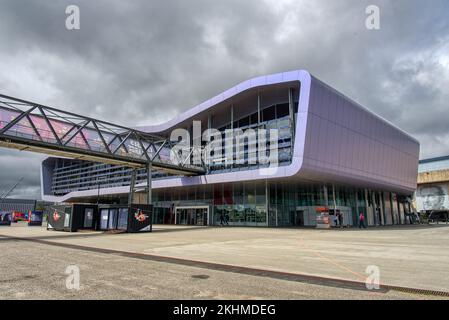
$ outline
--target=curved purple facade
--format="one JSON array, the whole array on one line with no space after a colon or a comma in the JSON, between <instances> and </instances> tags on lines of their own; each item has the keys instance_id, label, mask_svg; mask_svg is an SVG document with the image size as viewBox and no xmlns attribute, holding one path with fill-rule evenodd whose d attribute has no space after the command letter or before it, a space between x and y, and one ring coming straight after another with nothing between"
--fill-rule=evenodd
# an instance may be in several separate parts
<instances>
[{"instance_id":1,"label":"curved purple facade","mask_svg":"<svg viewBox=\"0 0 449 320\"><path fill-rule=\"evenodd\" d=\"M419 148L419 142L396 127L315 78L306 71L300 70L255 78L244 82L189 110L172 120L160 125L139 127L140 130L167 136L176 128L191 130L192 121L200 121L208 127L223 130L229 129L268 128L275 127L281 134L279 141L281 161L278 167L268 169L262 166L253 166L209 167L209 174L192 177L155 177L152 186L156 193L160 190L163 195L155 200L161 207L172 211L178 208L208 207L209 224L217 223L216 207L232 205L232 209L222 209L231 213L245 211L247 202L256 214L262 209L262 201L256 196L263 193L266 218L255 222L255 225L280 225L276 207L276 224L270 215L272 198L277 199L270 192L273 183L277 194L277 184L284 186L281 192L283 198L287 189L296 189L291 206L295 212L318 205L332 205L337 208L336 191L343 200L340 207L353 208L348 216L348 221L364 206L367 215L372 205L373 222L381 224L395 223L394 207L401 195L408 196L416 189ZM84 186L71 183L69 188L57 188L58 181L62 181L64 173L55 178L55 174L62 172L67 168L77 167L77 163L49 157L44 162L42 168L42 193L45 200L57 202L87 200L98 195L112 197L128 193L126 178L113 185L105 183L99 190L93 182ZM202 197L165 196L167 190L188 190L195 189L195 194L202 193ZM242 204L238 204L240 197L238 183L254 185L254 195L244 187ZM83 178L83 170L76 173L79 179L96 180L88 171ZM317 192L322 194L313 196L313 201L306 201L301 197ZM215 193L216 186L221 186L221 200L216 200ZM283 219L294 225L295 216ZM397 220L401 220L401 208L397 208ZM306 212L297 220L304 224ZM88 167L94 164L81 163L78 167ZM126 169L121 168L121 176L127 176ZM386 218L387 207L391 211L390 218ZM231 188L230 194L226 195L225 188ZM303 191L310 187L314 191ZM169 214L177 216L176 211ZM254 205L251 197L255 198Z\"/></svg>"}]
</instances>

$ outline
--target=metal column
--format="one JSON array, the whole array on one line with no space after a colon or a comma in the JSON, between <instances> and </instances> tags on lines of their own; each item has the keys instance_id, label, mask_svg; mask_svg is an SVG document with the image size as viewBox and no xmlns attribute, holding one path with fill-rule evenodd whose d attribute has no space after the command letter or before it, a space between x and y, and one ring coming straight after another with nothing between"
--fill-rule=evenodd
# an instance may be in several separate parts
<instances>
[{"instance_id":1,"label":"metal column","mask_svg":"<svg viewBox=\"0 0 449 320\"><path fill-rule=\"evenodd\" d=\"M130 189L128 199L128 205L131 205L133 201L134 195L135 186L137 174L137 169L133 169L132 172L131 176Z\"/></svg>"},{"instance_id":2,"label":"metal column","mask_svg":"<svg viewBox=\"0 0 449 320\"><path fill-rule=\"evenodd\" d=\"M231 130L235 129L234 128L234 106L235 105L231 104L230 109L230 121L231 119L230 124Z\"/></svg>"},{"instance_id":3,"label":"metal column","mask_svg":"<svg viewBox=\"0 0 449 320\"><path fill-rule=\"evenodd\" d=\"M289 100L289 113L291 121L292 143L292 152L293 150L294 142L295 138L296 126L295 116L294 99L294 90L293 88L289 88L289 92L288 96Z\"/></svg>"},{"instance_id":4,"label":"metal column","mask_svg":"<svg viewBox=\"0 0 449 320\"><path fill-rule=\"evenodd\" d=\"M384 209L384 205L383 194L382 192L378 192L379 200L379 208L380 208L379 212L380 216L380 225L386 225Z\"/></svg>"},{"instance_id":5,"label":"metal column","mask_svg":"<svg viewBox=\"0 0 449 320\"><path fill-rule=\"evenodd\" d=\"M326 185L323 185L323 190L324 202L326 207L329 207L328 190Z\"/></svg>"},{"instance_id":6,"label":"metal column","mask_svg":"<svg viewBox=\"0 0 449 320\"><path fill-rule=\"evenodd\" d=\"M148 205L152 205L152 162L150 161L147 165L147 203Z\"/></svg>"},{"instance_id":7,"label":"metal column","mask_svg":"<svg viewBox=\"0 0 449 320\"><path fill-rule=\"evenodd\" d=\"M210 173L210 169L212 164L210 162L209 155L206 154L206 147L200 152L202 152L201 155L202 159L204 159L203 161L206 165L206 173L208 174ZM208 116L207 130L208 128L207 141L211 142L210 141L211 139L211 135L210 135L212 127L212 116L210 113ZM222 156L223 158L223 155Z\"/></svg>"},{"instance_id":8,"label":"metal column","mask_svg":"<svg viewBox=\"0 0 449 320\"><path fill-rule=\"evenodd\" d=\"M369 227L369 205L368 198L369 194L367 189L364 189L365 199L365 222L365 226Z\"/></svg>"},{"instance_id":9,"label":"metal column","mask_svg":"<svg viewBox=\"0 0 449 320\"><path fill-rule=\"evenodd\" d=\"M333 203L334 211L334 215L336 214L337 208L336 200L335 187L333 183L332 185L332 191Z\"/></svg>"},{"instance_id":10,"label":"metal column","mask_svg":"<svg viewBox=\"0 0 449 320\"><path fill-rule=\"evenodd\" d=\"M269 201L269 192L268 181L266 178L265 183L265 191L266 209L266 219L267 227L271 227L269 218L270 220L269 208L270 210Z\"/></svg>"},{"instance_id":11,"label":"metal column","mask_svg":"<svg viewBox=\"0 0 449 320\"><path fill-rule=\"evenodd\" d=\"M374 226L378 226L379 225L378 216L378 209L376 200L375 193L374 191L370 191L371 200L373 213L373 220Z\"/></svg>"},{"instance_id":12,"label":"metal column","mask_svg":"<svg viewBox=\"0 0 449 320\"><path fill-rule=\"evenodd\" d=\"M234 106L232 103L231 108L231 129L233 133L233 139L232 144L233 146L231 162L231 169L233 169L234 165L234 156L235 154L236 156L237 152L234 154L234 144L235 146L234 137Z\"/></svg>"}]
</instances>

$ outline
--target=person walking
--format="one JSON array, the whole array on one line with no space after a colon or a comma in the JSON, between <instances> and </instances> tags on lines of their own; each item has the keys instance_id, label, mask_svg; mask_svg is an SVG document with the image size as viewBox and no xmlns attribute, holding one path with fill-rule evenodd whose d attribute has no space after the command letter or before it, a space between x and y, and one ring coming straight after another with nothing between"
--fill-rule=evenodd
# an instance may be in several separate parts
<instances>
[{"instance_id":1,"label":"person walking","mask_svg":"<svg viewBox=\"0 0 449 320\"><path fill-rule=\"evenodd\" d=\"M359 218L359 228L362 228L362 225L365 230L366 228L365 221L365 217L363 213L360 213Z\"/></svg>"},{"instance_id":2,"label":"person walking","mask_svg":"<svg viewBox=\"0 0 449 320\"><path fill-rule=\"evenodd\" d=\"M338 217L336 213L333 217L334 222L334 226L337 227L338 225Z\"/></svg>"},{"instance_id":3,"label":"person walking","mask_svg":"<svg viewBox=\"0 0 449 320\"><path fill-rule=\"evenodd\" d=\"M220 215L220 226L223 226L224 224L224 218L225 220L224 215L222 212Z\"/></svg>"},{"instance_id":4,"label":"person walking","mask_svg":"<svg viewBox=\"0 0 449 320\"><path fill-rule=\"evenodd\" d=\"M340 212L338 212L338 217L340 228L344 227L343 226L343 214Z\"/></svg>"},{"instance_id":5,"label":"person walking","mask_svg":"<svg viewBox=\"0 0 449 320\"><path fill-rule=\"evenodd\" d=\"M226 219L224 220L226 225L229 225L228 221L229 223L229 215L230 214L226 213L224 218Z\"/></svg>"}]
</instances>

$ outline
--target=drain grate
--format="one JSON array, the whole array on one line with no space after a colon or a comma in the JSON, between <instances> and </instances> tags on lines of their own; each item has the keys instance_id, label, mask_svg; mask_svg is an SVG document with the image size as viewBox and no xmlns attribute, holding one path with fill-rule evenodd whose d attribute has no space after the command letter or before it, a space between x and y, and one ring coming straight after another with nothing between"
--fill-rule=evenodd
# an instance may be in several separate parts
<instances>
[{"instance_id":1,"label":"drain grate","mask_svg":"<svg viewBox=\"0 0 449 320\"><path fill-rule=\"evenodd\" d=\"M411 288L387 285L386 287L390 290L391 290L408 293L426 295L444 297L449 297L449 292L443 291L431 290L427 289Z\"/></svg>"}]
</instances>

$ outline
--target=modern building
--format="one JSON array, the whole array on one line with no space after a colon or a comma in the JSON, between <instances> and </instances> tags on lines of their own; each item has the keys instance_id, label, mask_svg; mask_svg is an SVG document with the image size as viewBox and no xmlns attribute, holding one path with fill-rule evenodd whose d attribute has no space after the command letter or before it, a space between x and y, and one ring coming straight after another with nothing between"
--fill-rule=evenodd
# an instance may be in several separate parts
<instances>
[{"instance_id":1,"label":"modern building","mask_svg":"<svg viewBox=\"0 0 449 320\"><path fill-rule=\"evenodd\" d=\"M160 136L170 137L176 129L187 129L189 142L206 148L204 164L207 170L205 175L188 177L154 173L152 183L155 223L210 225L220 224L223 217L229 217L229 226L315 226L317 212L326 208L332 214L339 211L343 216L345 225L357 225L360 212L364 214L369 226L406 223L406 214L411 211L407 198L411 198L416 189L419 151L419 142L398 128L322 82L304 70L259 77L244 82L189 110L164 124L139 127L141 131L156 133ZM51 157L42 162L42 198L48 201L67 202L126 203L129 191L131 169L113 165ZM145 171L137 175L137 187L143 190L135 194L134 202L145 202ZM195 122L200 121L203 130L216 128L220 133L210 131L201 138ZM270 157L274 153L277 161L252 161L260 155ZM225 135L239 129L243 131L245 137ZM258 153L264 143L266 148L262 153ZM256 152L252 144L258 145Z\"/></svg>"},{"instance_id":2,"label":"modern building","mask_svg":"<svg viewBox=\"0 0 449 320\"><path fill-rule=\"evenodd\" d=\"M418 178L418 187L415 196L417 211L424 213L429 213L433 211L449 211L449 156L427 159L419 161Z\"/></svg>"}]
</instances>

